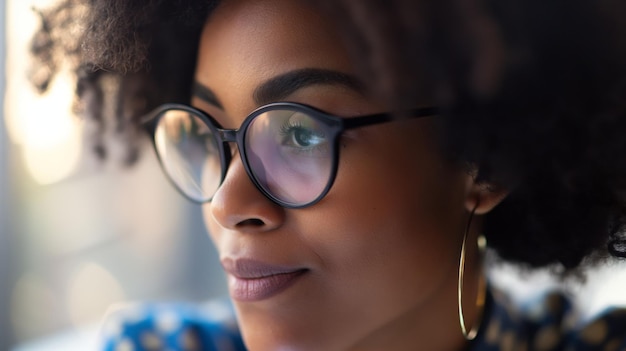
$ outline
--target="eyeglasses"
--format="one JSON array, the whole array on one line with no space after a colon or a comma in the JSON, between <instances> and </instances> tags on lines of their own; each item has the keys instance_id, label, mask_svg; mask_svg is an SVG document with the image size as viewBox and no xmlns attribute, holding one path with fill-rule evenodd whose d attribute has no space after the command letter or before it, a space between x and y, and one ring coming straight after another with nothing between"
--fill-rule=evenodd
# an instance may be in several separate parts
<instances>
[{"instance_id":1,"label":"eyeglasses","mask_svg":"<svg viewBox=\"0 0 626 351\"><path fill-rule=\"evenodd\" d=\"M390 114L386 113L346 118L331 115L320 110L303 104L287 102L277 102L260 107L247 116L238 130L224 129L208 114L190 106L178 104L166 104L159 107L147 116L144 120L153 136L154 147L161 165L171 182L185 196L198 204L210 201L224 180L233 155L229 143L236 143L245 170L254 184L267 198L286 208L300 208L312 205L321 200L332 186L337 173L340 134L347 130L397 120ZM437 114L437 108L428 107L409 111L411 117L423 117Z\"/></svg>"}]
</instances>

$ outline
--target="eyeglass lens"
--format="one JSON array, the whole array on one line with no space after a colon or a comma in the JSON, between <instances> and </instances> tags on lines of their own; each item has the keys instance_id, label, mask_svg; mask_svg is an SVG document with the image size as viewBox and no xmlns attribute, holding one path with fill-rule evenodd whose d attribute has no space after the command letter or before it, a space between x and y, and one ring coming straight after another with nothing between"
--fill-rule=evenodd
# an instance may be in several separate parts
<instances>
[{"instance_id":1,"label":"eyeglass lens","mask_svg":"<svg viewBox=\"0 0 626 351\"><path fill-rule=\"evenodd\" d=\"M221 163L218 142L210 128L197 116L187 111L170 109L165 112L159 120L154 136L156 149L164 169L174 184L182 192L191 199L198 202L205 202L210 200L219 187L221 178Z\"/></svg>"},{"instance_id":2,"label":"eyeglass lens","mask_svg":"<svg viewBox=\"0 0 626 351\"><path fill-rule=\"evenodd\" d=\"M333 130L310 114L298 110L282 109L273 109L255 115L245 127L241 155L254 182L263 192L285 204L296 206L304 205L316 200L324 191L331 179L333 170ZM155 133L155 145L164 168L173 183L187 196L196 202L205 202L211 199L220 185L223 172L221 168L220 140L215 129L210 128L202 118L189 111L171 109L165 111L160 118Z\"/></svg>"}]
</instances>

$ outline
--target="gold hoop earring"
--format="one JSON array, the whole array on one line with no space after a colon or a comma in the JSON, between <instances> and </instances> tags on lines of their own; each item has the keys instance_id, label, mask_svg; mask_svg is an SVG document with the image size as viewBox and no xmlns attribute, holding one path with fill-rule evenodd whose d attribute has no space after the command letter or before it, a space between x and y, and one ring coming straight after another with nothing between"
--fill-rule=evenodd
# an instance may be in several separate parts
<instances>
[{"instance_id":1,"label":"gold hoop earring","mask_svg":"<svg viewBox=\"0 0 626 351\"><path fill-rule=\"evenodd\" d=\"M481 323L483 314L486 295L486 282L484 274L480 274L479 281L479 286L476 301L476 306L479 311L477 321L473 327L468 331L465 321L462 304L463 284L466 256L466 241L477 204L470 214L464 234L463 239L459 264L458 283L458 302L459 320L462 333L466 340L470 341L475 339L478 333ZM481 234L478 238L477 242L482 264L483 259L486 247L486 238Z\"/></svg>"}]
</instances>

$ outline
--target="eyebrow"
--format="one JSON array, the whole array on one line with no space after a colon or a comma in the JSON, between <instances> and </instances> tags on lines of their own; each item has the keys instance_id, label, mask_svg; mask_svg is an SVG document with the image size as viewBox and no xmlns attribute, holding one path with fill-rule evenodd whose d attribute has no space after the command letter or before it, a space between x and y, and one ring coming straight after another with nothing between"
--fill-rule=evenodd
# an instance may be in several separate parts
<instances>
[{"instance_id":1,"label":"eyebrow","mask_svg":"<svg viewBox=\"0 0 626 351\"><path fill-rule=\"evenodd\" d=\"M282 100L297 91L306 87L317 85L334 85L343 86L352 90L360 94L364 94L365 90L364 84L354 76L344 73L332 70L311 68L306 68L288 72L269 79L257 87L253 93L253 98L256 104L259 106ZM213 91L199 82L194 80L192 91L193 95L223 110L223 106Z\"/></svg>"},{"instance_id":2,"label":"eyebrow","mask_svg":"<svg viewBox=\"0 0 626 351\"><path fill-rule=\"evenodd\" d=\"M213 91L206 86L195 80L194 81L192 87L192 95L197 97L223 110L223 106Z\"/></svg>"},{"instance_id":3,"label":"eyebrow","mask_svg":"<svg viewBox=\"0 0 626 351\"><path fill-rule=\"evenodd\" d=\"M272 78L263 83L254 90L253 97L257 105L264 105L273 102L279 101L284 99L298 90L309 86L318 85L336 85L343 86L362 94L364 93L365 89L364 85L355 76L340 72L331 70L310 68L306 68L288 72Z\"/></svg>"}]
</instances>

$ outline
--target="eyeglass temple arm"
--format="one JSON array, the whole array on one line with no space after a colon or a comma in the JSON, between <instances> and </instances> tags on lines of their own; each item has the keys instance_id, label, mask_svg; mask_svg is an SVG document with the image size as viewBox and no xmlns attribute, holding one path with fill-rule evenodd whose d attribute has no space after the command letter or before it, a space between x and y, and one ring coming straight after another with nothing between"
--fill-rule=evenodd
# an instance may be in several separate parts
<instances>
[{"instance_id":1,"label":"eyeglass temple arm","mask_svg":"<svg viewBox=\"0 0 626 351\"><path fill-rule=\"evenodd\" d=\"M420 108L397 113L383 113L343 119L345 129L349 129L361 127L376 124L388 122L401 119L404 114L409 118L418 118L436 115L439 113L440 109L436 107L423 107L425 108Z\"/></svg>"}]
</instances>

